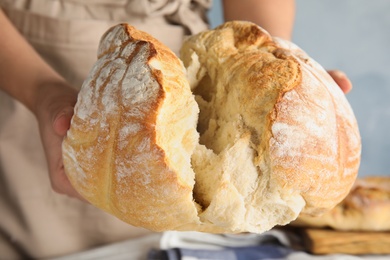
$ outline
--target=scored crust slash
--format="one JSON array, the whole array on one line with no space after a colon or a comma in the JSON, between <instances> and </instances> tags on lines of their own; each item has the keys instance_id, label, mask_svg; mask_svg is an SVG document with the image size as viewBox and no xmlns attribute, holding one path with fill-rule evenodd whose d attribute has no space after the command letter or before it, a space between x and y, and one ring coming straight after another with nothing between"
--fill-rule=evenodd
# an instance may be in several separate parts
<instances>
[{"instance_id":1,"label":"scored crust slash","mask_svg":"<svg viewBox=\"0 0 390 260\"><path fill-rule=\"evenodd\" d=\"M360 161L361 143L357 123L352 110L343 93L324 69L294 44L271 36L263 29L252 23L235 21L190 37L183 44L179 58L159 41L127 24L115 25L102 36L97 61L91 70L80 91L70 129L63 143L63 156L66 173L76 190L92 204L114 215L127 223L157 231L170 230L191 230L216 233L263 232L277 225L284 225L296 219L299 214L318 215L331 209L347 195L356 177Z\"/></svg>"}]
</instances>

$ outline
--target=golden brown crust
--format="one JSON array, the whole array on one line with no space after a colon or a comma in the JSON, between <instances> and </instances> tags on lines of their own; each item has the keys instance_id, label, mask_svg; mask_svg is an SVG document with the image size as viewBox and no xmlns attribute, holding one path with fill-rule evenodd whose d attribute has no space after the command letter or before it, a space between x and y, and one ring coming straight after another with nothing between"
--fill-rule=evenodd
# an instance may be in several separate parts
<instances>
[{"instance_id":1,"label":"golden brown crust","mask_svg":"<svg viewBox=\"0 0 390 260\"><path fill-rule=\"evenodd\" d=\"M180 62L169 49L146 34L126 25L119 25L108 31L102 38L99 53L99 59L82 88L72 121L72 126L64 143L64 161L69 178L77 190L91 203L136 226L142 226L153 230L174 229L179 225L197 221L196 207L192 201L192 179L183 180L166 158L166 154L158 138L157 129L160 125L158 117L168 99L167 94L172 87L177 91L173 94L185 99L194 108L189 107L188 117L196 115L197 111L196 103L191 101L192 96L190 90L186 88L184 71ZM178 109L188 109L185 105L178 102ZM174 74L169 76L168 71Z\"/></svg>"},{"instance_id":2,"label":"golden brown crust","mask_svg":"<svg viewBox=\"0 0 390 260\"><path fill-rule=\"evenodd\" d=\"M285 214L287 219L301 210L309 214L319 214L332 208L345 197L355 180L360 160L360 138L356 121L352 111L342 92L324 69L315 62L296 46L280 39L272 39L267 33L256 26L242 22L233 22L224 24L212 31L202 33L189 39L183 46L181 56L187 69L192 72L195 62L199 60L198 79L191 84L200 106L201 142L218 154L222 153L229 145L226 136L240 136L230 141L232 146L240 140L244 140L247 132L250 136L249 146L255 151L254 164L261 179L257 181L258 188L253 193L252 200L244 207L263 208L263 212L277 210L280 215ZM212 199L216 197L214 185L207 185L208 178L200 178L195 186L195 196L200 192L202 199L208 193L208 198L203 204L210 205ZM241 130L235 131L227 129L225 121L235 121ZM254 216L251 221L248 216L255 213L248 213L246 222L257 221ZM302 198L305 202L304 209L300 208ZM208 96L210 92L214 94L214 100ZM217 211L209 209L215 216ZM285 222L282 218L274 221ZM265 197L271 197L268 203ZM239 115L236 120L233 115ZM265 214L270 222L270 216Z\"/></svg>"},{"instance_id":3,"label":"golden brown crust","mask_svg":"<svg viewBox=\"0 0 390 260\"><path fill-rule=\"evenodd\" d=\"M356 176L360 157L360 138L355 118L344 95L323 69L296 46L283 40L272 38L266 31L249 22L229 22L215 29L190 37L183 45L181 57L184 64L166 47L150 36L124 24L113 27L102 37L97 61L81 90L69 133L63 144L65 169L73 185L89 202L131 224L155 230L194 230L218 233L263 232L277 225L284 225L295 219L301 211L314 214L330 209L345 197Z\"/></svg>"}]
</instances>

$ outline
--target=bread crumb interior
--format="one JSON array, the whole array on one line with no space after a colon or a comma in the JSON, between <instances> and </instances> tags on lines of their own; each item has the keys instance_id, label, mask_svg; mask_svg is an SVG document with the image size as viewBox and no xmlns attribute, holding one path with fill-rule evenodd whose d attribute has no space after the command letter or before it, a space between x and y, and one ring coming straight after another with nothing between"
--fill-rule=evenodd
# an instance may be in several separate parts
<instances>
[{"instance_id":1,"label":"bread crumb interior","mask_svg":"<svg viewBox=\"0 0 390 260\"><path fill-rule=\"evenodd\" d=\"M266 48L242 53L237 52L233 57L214 66L208 61L200 63L199 58L195 52L190 53L190 59L186 59L187 74L196 101L200 110L197 129L200 135L199 142L191 158L191 163L195 173L195 183L193 195L195 202L201 206L200 217L209 221L214 216L201 217L208 209L215 215L215 210L230 211L220 215L231 215L233 220L244 219L248 226L255 225L266 229L275 222L283 223L292 218L297 214L280 195L280 191L274 187L270 177L269 159L266 154L271 136L270 128L275 104L282 94L297 83L290 79L296 79L297 68L293 61L277 57ZM265 211L269 217L270 212L274 212L273 217L269 219L259 218ZM235 210L226 206L234 204ZM264 223L258 223L259 219L264 219ZM241 215L233 216L239 211ZM235 224L229 223L233 228Z\"/></svg>"}]
</instances>

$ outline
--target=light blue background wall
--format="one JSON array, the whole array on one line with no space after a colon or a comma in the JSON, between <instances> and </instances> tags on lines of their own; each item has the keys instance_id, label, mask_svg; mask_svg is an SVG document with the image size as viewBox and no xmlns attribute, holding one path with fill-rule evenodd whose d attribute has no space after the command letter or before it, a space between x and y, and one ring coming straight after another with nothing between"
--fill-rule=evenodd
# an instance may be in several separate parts
<instances>
[{"instance_id":1,"label":"light blue background wall","mask_svg":"<svg viewBox=\"0 0 390 260\"><path fill-rule=\"evenodd\" d=\"M371 175L390 175L390 0L377 0L373 1L361 0L297 0L297 10L294 30L293 41L327 69L336 68L345 71L349 76L354 86L353 90L347 97L357 117L362 139L362 159L359 174L360 176ZM212 27L222 23L222 15L219 0L215 0L209 16Z\"/></svg>"}]
</instances>

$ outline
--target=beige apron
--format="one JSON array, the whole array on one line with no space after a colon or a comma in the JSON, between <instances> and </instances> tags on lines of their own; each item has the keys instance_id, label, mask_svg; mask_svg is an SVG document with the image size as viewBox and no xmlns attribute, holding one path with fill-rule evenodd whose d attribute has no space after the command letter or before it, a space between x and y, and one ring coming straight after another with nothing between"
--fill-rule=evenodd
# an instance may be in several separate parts
<instances>
[{"instance_id":1,"label":"beige apron","mask_svg":"<svg viewBox=\"0 0 390 260\"><path fill-rule=\"evenodd\" d=\"M25 107L0 91L0 259L47 258L81 251L101 245L148 234L150 231L128 225L92 206L53 192L50 185L46 163L35 118ZM210 4L210 0L190 1L186 0L34 0L0 0L0 4L8 17L16 27L45 59L51 65L75 87L79 88L95 60L97 47L100 36L111 26L120 22L127 22L142 30L149 32L177 52L185 35L194 33L207 28L204 17L205 11ZM24 57L14 57L20 59Z\"/></svg>"}]
</instances>

